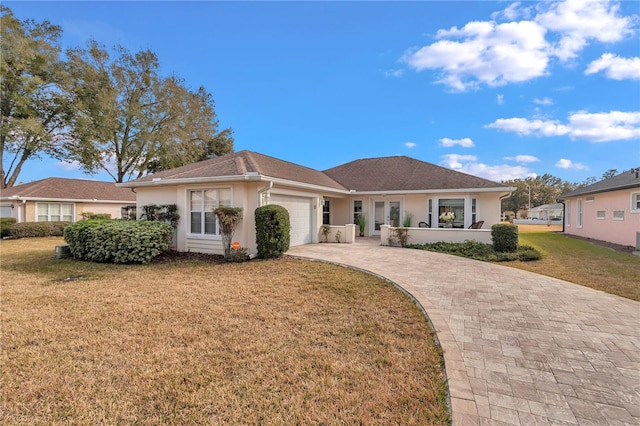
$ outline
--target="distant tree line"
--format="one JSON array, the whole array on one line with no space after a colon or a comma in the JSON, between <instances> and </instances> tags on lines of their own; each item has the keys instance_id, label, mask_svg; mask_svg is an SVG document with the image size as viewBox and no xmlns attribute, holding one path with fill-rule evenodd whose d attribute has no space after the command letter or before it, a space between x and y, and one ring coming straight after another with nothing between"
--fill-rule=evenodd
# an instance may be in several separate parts
<instances>
[{"instance_id":1,"label":"distant tree line","mask_svg":"<svg viewBox=\"0 0 640 426\"><path fill-rule=\"evenodd\" d=\"M502 181L503 184L517 188L510 196L502 201L502 211L512 211L517 215L518 211L526 210L530 207L534 207L546 204L556 204L561 194L592 184L599 180L595 177L589 177L584 182L578 183L573 183L565 181L549 174L545 174L534 178L530 177L525 179L515 179ZM602 174L602 179L607 179L617 174L617 169L611 169Z\"/></svg>"},{"instance_id":2,"label":"distant tree line","mask_svg":"<svg viewBox=\"0 0 640 426\"><path fill-rule=\"evenodd\" d=\"M46 154L62 161L78 164L81 169L90 174L105 171L117 182L232 152L234 139L230 128L219 130L212 96L203 86L194 91L188 88L184 80L174 75L166 77L159 74L160 67L157 55L149 49L133 53L119 45L110 50L93 39L86 48L69 49L63 52L60 43L62 28L47 21L18 20L7 6L0 6L1 79L0 166L1 189L15 184L26 161Z\"/></svg>"}]
</instances>

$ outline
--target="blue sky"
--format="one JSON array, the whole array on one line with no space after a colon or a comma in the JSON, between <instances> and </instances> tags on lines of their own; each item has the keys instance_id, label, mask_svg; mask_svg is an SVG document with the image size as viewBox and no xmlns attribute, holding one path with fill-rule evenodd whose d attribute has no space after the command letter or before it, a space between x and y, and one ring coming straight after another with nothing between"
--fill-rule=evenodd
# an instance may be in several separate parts
<instances>
[{"instance_id":1,"label":"blue sky","mask_svg":"<svg viewBox=\"0 0 640 426\"><path fill-rule=\"evenodd\" d=\"M236 150L248 149L321 170L360 158L404 155L498 181L548 173L575 183L613 168L622 171L640 165L640 3L633 1L576 1L565 2L451 1L390 2L4 2L19 19L48 20L63 27L63 47L84 46L92 38L108 46L121 44L133 51L150 49L158 54L163 73L180 75L193 90L203 85L214 97L221 128L233 127ZM18 181L25 182L52 176L109 180L106 174L88 176L71 166L47 158L27 162Z\"/></svg>"}]
</instances>

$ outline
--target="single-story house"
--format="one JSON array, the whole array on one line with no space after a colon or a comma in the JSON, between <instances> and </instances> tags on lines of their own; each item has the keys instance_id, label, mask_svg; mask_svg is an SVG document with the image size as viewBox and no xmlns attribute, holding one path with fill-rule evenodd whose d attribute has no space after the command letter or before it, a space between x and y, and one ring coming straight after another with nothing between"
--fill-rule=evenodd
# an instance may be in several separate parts
<instances>
[{"instance_id":1,"label":"single-story house","mask_svg":"<svg viewBox=\"0 0 640 426\"><path fill-rule=\"evenodd\" d=\"M82 213L105 213L110 214L112 218L121 218L129 211L127 207L136 206L136 195L131 189L118 187L112 182L106 182L76 179L58 178L52 177L3 189L0 193L0 217L13 217L19 222L62 221L69 221L73 222L82 219Z\"/></svg>"},{"instance_id":2,"label":"single-story house","mask_svg":"<svg viewBox=\"0 0 640 426\"><path fill-rule=\"evenodd\" d=\"M323 171L319 171L251 151L241 151L161 172L118 185L122 187L136 189L138 210L146 204L176 204L181 218L176 235L177 250L218 254L222 253L221 237L212 209L221 205L243 208L243 219L236 232L235 239L252 254L256 252L254 210L261 205L277 204L285 207L289 212L291 224L291 246L322 241L321 229L324 224L347 227L343 242L349 242L349 230L354 229L360 215L366 219L365 235L370 236L380 235L385 224L394 227L402 226L407 217L411 216L411 227L428 227L435 231L443 231L444 224L438 219L443 212L454 212L455 216L452 229L465 230L475 222L484 221L486 230L500 221L501 199L510 195L514 188L404 156L361 159Z\"/></svg>"},{"instance_id":3,"label":"single-story house","mask_svg":"<svg viewBox=\"0 0 640 426\"><path fill-rule=\"evenodd\" d=\"M609 242L621 245L635 247L640 251L640 168L635 168L584 187L562 194L560 198L564 200L565 208L564 233Z\"/></svg>"},{"instance_id":4,"label":"single-story house","mask_svg":"<svg viewBox=\"0 0 640 426\"><path fill-rule=\"evenodd\" d=\"M535 207L528 210L528 218L545 221L553 221L562 219L563 211L564 206L560 203L554 204L546 204Z\"/></svg>"}]
</instances>

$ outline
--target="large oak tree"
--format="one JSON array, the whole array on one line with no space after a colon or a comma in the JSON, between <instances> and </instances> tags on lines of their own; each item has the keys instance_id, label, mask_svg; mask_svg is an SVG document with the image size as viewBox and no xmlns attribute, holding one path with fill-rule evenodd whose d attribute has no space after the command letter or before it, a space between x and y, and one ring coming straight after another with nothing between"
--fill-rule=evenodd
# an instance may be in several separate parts
<instances>
[{"instance_id":1,"label":"large oak tree","mask_svg":"<svg viewBox=\"0 0 640 426\"><path fill-rule=\"evenodd\" d=\"M54 153L67 137L66 126L73 109L64 90L67 77L62 63L59 58L61 28L46 21L39 23L29 20L21 21L15 18L10 9L0 6L1 13L0 22L0 75L1 87L0 110L1 115L0 130L0 182L1 188L11 187L15 184L25 162L41 155Z\"/></svg>"},{"instance_id":2,"label":"large oak tree","mask_svg":"<svg viewBox=\"0 0 640 426\"><path fill-rule=\"evenodd\" d=\"M189 90L181 79L174 76L162 78L159 74L159 64L156 55L150 50L141 51L134 54L122 47L115 48L113 54L93 40L86 49L72 49L67 51L70 90L76 111L70 125L72 138L58 154L61 159L77 162L86 172L93 173L102 170L107 171L117 183L126 179L139 177L149 172L153 172L186 164L233 151L233 141L231 129L219 130L212 96L202 87L195 91Z\"/></svg>"}]
</instances>

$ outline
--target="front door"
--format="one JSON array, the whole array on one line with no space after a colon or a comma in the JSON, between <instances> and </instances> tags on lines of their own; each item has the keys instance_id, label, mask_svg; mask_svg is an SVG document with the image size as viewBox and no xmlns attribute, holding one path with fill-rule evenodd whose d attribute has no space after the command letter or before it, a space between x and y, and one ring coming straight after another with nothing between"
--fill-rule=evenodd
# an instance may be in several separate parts
<instances>
[{"instance_id":1,"label":"front door","mask_svg":"<svg viewBox=\"0 0 640 426\"><path fill-rule=\"evenodd\" d=\"M374 216L372 235L380 235L380 225L387 224L393 227L400 227L400 209L401 205L400 201L375 200L373 208Z\"/></svg>"}]
</instances>

